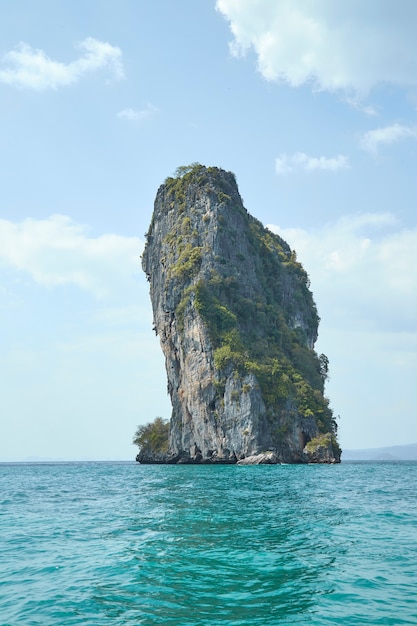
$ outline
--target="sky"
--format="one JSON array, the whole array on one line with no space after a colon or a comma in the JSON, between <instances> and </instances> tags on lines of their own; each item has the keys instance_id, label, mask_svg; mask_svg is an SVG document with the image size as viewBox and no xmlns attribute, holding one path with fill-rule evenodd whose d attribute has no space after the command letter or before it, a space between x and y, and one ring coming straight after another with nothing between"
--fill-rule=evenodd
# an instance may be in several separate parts
<instances>
[{"instance_id":1,"label":"sky","mask_svg":"<svg viewBox=\"0 0 417 626\"><path fill-rule=\"evenodd\" d=\"M130 460L137 454L131 440L138 425L171 415L163 357L154 332L148 286L139 264L158 186L180 166L196 162L234 171L246 210L289 242L309 275L321 322L316 350L329 356L330 367L326 393L338 421L340 444L345 450L417 443L417 401L415 390L417 355L417 214L415 206L417 179L417 3L413 0L344 0L155 0L2 0L0 27L0 399L0 461L51 460Z\"/></svg>"}]
</instances>

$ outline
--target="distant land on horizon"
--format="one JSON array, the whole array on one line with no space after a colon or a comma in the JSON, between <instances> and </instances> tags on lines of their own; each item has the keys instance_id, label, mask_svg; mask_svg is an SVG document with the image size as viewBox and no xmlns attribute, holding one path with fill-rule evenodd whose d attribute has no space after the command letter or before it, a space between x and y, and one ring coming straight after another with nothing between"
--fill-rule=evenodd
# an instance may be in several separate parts
<instances>
[{"instance_id":1,"label":"distant land on horizon","mask_svg":"<svg viewBox=\"0 0 417 626\"><path fill-rule=\"evenodd\" d=\"M374 461L379 460L384 461L417 461L417 443L411 443L413 444L398 445L378 448L362 449L353 449L343 450L342 455L342 461L360 460L367 461Z\"/></svg>"},{"instance_id":2,"label":"distant land on horizon","mask_svg":"<svg viewBox=\"0 0 417 626\"><path fill-rule=\"evenodd\" d=\"M342 454L342 461L417 461L417 443L398 445L377 448L359 449L343 449ZM6 460L0 461L2 463L72 463L88 462L129 463L134 462L134 459L112 459L94 460L85 458L81 459L69 459L46 457L40 457L32 456L24 459L16 460Z\"/></svg>"}]
</instances>

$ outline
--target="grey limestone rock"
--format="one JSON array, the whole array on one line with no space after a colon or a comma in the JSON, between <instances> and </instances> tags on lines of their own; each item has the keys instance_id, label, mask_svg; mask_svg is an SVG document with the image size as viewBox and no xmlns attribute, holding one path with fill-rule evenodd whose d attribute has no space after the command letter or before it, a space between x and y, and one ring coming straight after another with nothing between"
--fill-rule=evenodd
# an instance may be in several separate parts
<instances>
[{"instance_id":1,"label":"grey limestone rock","mask_svg":"<svg viewBox=\"0 0 417 626\"><path fill-rule=\"evenodd\" d=\"M172 404L169 448L166 463L233 463L256 456L265 450L273 452L274 462L308 462L304 446L321 432L328 432L335 441L335 422L323 394L324 378L319 359L314 350L319 319L309 287L308 277L286 242L266 229L246 211L241 200L234 175L220 169L195 165L182 169L177 177L168 178L158 190L141 264L149 282L155 329L165 357L168 389ZM341 460L335 443L335 461Z\"/></svg>"},{"instance_id":2,"label":"grey limestone rock","mask_svg":"<svg viewBox=\"0 0 417 626\"><path fill-rule=\"evenodd\" d=\"M271 464L275 464L280 463L277 454L273 451L269 451L255 455L250 456L245 458L238 461L238 465L248 465Z\"/></svg>"}]
</instances>

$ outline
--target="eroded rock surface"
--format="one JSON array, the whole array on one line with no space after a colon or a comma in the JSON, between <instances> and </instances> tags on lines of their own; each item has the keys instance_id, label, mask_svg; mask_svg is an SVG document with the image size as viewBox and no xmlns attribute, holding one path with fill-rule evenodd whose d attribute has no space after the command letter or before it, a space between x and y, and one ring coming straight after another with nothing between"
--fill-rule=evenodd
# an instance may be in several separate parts
<instances>
[{"instance_id":1,"label":"eroded rock surface","mask_svg":"<svg viewBox=\"0 0 417 626\"><path fill-rule=\"evenodd\" d=\"M194 463L231 463L269 451L273 453L274 462L311 462L313 453L305 447L320 434L328 434L331 445L332 462L340 462L340 450L336 441L336 423L323 393L328 361L314 352L319 319L309 287L308 277L287 243L262 226L243 206L233 173L196 165L181 170L177 178L168 178L158 191L142 261L143 268L149 281L155 331L159 336L165 359L169 393L172 404L169 449L165 462Z\"/></svg>"},{"instance_id":2,"label":"eroded rock surface","mask_svg":"<svg viewBox=\"0 0 417 626\"><path fill-rule=\"evenodd\" d=\"M238 461L238 465L250 465L271 464L276 464L280 462L276 453L272 451L267 451L259 454L246 457Z\"/></svg>"}]
</instances>

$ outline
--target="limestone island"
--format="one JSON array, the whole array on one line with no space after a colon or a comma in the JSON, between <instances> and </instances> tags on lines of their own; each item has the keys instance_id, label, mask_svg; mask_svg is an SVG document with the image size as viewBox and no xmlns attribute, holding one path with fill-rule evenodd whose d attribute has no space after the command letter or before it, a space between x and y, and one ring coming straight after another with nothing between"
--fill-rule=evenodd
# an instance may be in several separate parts
<instances>
[{"instance_id":1,"label":"limestone island","mask_svg":"<svg viewBox=\"0 0 417 626\"><path fill-rule=\"evenodd\" d=\"M270 463L340 463L341 451L336 438L337 424L324 392L328 371L328 358L313 351L318 334L319 318L310 288L309 277L286 242L266 228L244 208L234 174L218 168L194 164L178 169L175 177L168 177L158 190L141 264L149 282L155 329L164 354L172 413L165 440L154 436L147 439L136 458L139 463L232 463L247 464Z\"/></svg>"}]
</instances>

